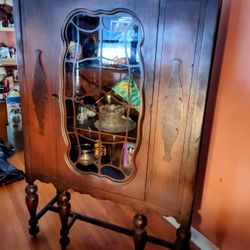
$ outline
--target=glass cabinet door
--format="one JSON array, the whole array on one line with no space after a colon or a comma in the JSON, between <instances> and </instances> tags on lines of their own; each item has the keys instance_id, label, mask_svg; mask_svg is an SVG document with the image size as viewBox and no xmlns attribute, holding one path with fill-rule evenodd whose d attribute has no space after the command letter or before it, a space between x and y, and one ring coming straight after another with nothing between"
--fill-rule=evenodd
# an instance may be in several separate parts
<instances>
[{"instance_id":1,"label":"glass cabinet door","mask_svg":"<svg viewBox=\"0 0 250 250\"><path fill-rule=\"evenodd\" d=\"M68 20L63 30L63 38L65 45L65 53L63 62L64 72L63 97L65 124L64 124L68 142L68 149L67 156L71 166L76 171L83 174L91 174L118 182L125 182L136 173L135 158L140 142L140 130L143 113L143 97L142 90L144 78L141 50L143 38L143 32L141 23L133 14L125 11L97 12L77 11Z\"/></svg>"}]
</instances>

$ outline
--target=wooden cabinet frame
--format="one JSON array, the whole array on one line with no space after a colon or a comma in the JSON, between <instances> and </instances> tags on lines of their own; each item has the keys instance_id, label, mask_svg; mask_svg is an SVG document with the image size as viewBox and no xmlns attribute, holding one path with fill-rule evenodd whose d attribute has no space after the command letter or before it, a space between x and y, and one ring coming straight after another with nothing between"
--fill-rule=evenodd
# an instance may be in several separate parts
<instances>
[{"instance_id":1,"label":"wooden cabinet frame","mask_svg":"<svg viewBox=\"0 0 250 250\"><path fill-rule=\"evenodd\" d=\"M30 214L30 233L35 236L38 232L37 222L47 210L59 212L62 224L60 244L64 247L69 243L68 232L76 219L83 220L133 236L136 249L143 249L147 240L174 249L187 249L189 245L191 218L201 132L212 59L220 1L214 0L177 0L147 1L143 4L139 1L120 1L115 4L111 1L72 1L64 0L59 12L56 1L45 1L41 2L14 0L16 23L16 31L18 52L18 66L22 89L21 88L25 142L25 156L27 180L26 201ZM142 23L145 35L142 51L145 74L144 91L145 103L144 108L145 114L142 127L142 139L139 152L136 158L137 173L133 179L121 185L104 178L99 178L93 175L84 175L71 170L65 156L68 145L60 125L64 120L61 115L62 89L63 82L62 63L63 44L59 34L68 14L77 9L97 10L95 6L100 10L110 11L116 8L132 11ZM129 230L77 214L70 211L70 195L67 190L71 188L81 193L86 193L96 198L107 199L120 203L132 205L139 213L134 219L134 230ZM181 225L177 232L177 239L175 243L161 241L146 234L146 217L142 214L148 210L152 210L161 214L174 216ZM57 190L57 195L40 213L36 213L38 200L35 179L54 184ZM37 92L33 98L27 94L32 90L37 83L44 92ZM39 16L33 15L39 8ZM53 206L57 202L58 206Z\"/></svg>"}]
</instances>

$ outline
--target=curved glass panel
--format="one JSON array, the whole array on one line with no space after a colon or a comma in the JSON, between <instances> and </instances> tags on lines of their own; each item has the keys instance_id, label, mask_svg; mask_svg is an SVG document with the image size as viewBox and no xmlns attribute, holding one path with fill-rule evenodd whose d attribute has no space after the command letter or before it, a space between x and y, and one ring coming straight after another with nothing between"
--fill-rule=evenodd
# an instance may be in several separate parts
<instances>
[{"instance_id":1,"label":"curved glass panel","mask_svg":"<svg viewBox=\"0 0 250 250\"><path fill-rule=\"evenodd\" d=\"M140 127L143 107L142 98L143 69L140 51L143 36L142 27L139 21L134 15L124 12L113 13L102 12L89 14L82 11L75 14L69 19L64 29L64 39L66 46L64 60L64 77L63 98L64 102L65 128L69 141L68 158L75 170L83 174L91 174L101 177L105 177L117 182L123 182L132 177L136 169L134 158L140 136Z\"/></svg>"}]
</instances>

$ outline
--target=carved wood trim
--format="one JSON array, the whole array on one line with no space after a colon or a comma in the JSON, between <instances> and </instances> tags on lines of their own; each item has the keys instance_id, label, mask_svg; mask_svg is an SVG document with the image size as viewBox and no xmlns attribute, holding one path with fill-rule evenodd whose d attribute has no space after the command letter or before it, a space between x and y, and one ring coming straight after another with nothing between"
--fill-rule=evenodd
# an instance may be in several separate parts
<instances>
[{"instance_id":1,"label":"carved wood trim","mask_svg":"<svg viewBox=\"0 0 250 250\"><path fill-rule=\"evenodd\" d=\"M45 114L46 106L48 98L48 88L46 84L45 74L42 67L40 58L41 52L40 50L36 50L35 53L35 64L33 76L32 98L35 107L35 111L39 125L39 134L44 135L45 118Z\"/></svg>"},{"instance_id":2,"label":"carved wood trim","mask_svg":"<svg viewBox=\"0 0 250 250\"><path fill-rule=\"evenodd\" d=\"M165 96L161 105L160 113L162 126L162 135L164 142L164 155L163 159L168 161L172 160L171 153L172 148L178 136L181 123L183 116L184 107L183 100L183 87L180 78L180 66L182 61L178 59L173 59L170 63L170 71L169 82Z\"/></svg>"}]
</instances>

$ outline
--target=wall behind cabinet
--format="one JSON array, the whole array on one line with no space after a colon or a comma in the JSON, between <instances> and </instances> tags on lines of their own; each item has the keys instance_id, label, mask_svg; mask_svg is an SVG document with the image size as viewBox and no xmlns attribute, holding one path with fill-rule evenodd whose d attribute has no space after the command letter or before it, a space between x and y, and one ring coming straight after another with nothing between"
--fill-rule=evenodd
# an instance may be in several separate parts
<instances>
[{"instance_id":1,"label":"wall behind cabinet","mask_svg":"<svg viewBox=\"0 0 250 250\"><path fill-rule=\"evenodd\" d=\"M219 61L222 61L221 70L219 76L219 84L208 157L205 175L199 175L197 190L204 190L199 192L196 199L196 206L193 219L193 226L206 236L206 237L222 250L233 250L237 249L244 250L250 249L250 215L249 211L250 203L250 114L249 110L250 104L250 4L250 0L223 0L222 13L219 30L217 51L215 59L215 66L219 68ZM203 177L206 177L202 186Z\"/></svg>"}]
</instances>

